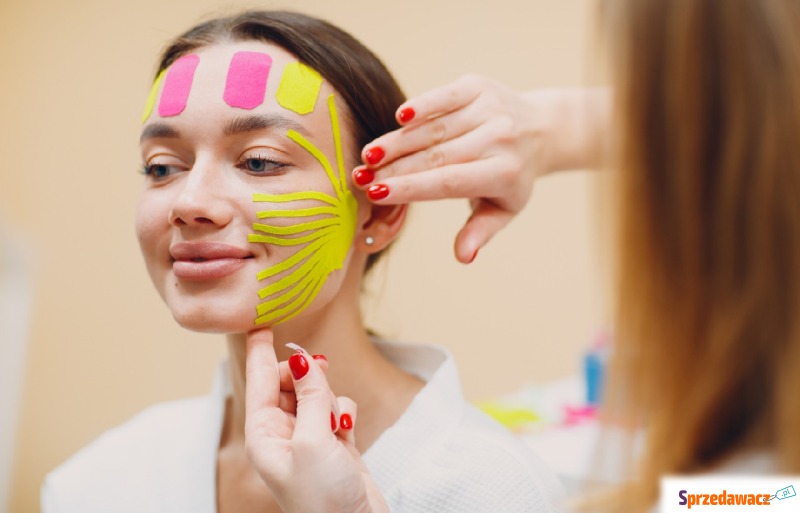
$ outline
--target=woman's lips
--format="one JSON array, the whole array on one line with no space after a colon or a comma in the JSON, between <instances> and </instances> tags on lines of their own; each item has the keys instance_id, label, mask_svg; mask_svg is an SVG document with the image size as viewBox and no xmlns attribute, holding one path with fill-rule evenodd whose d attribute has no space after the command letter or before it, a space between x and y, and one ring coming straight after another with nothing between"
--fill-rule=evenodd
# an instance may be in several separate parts
<instances>
[{"instance_id":1,"label":"woman's lips","mask_svg":"<svg viewBox=\"0 0 800 513\"><path fill-rule=\"evenodd\" d=\"M190 281L200 281L217 279L225 277L237 271L246 264L246 259L223 258L196 262L197 261L175 261L172 266L173 272L177 278Z\"/></svg>"},{"instance_id":2,"label":"woman's lips","mask_svg":"<svg viewBox=\"0 0 800 513\"><path fill-rule=\"evenodd\" d=\"M246 264L246 260L254 257L249 251L222 243L214 242L183 242L174 244L170 248L170 254L173 260L172 265L173 272L177 278L189 281L201 281L219 279L230 275L242 268Z\"/></svg>"}]
</instances>

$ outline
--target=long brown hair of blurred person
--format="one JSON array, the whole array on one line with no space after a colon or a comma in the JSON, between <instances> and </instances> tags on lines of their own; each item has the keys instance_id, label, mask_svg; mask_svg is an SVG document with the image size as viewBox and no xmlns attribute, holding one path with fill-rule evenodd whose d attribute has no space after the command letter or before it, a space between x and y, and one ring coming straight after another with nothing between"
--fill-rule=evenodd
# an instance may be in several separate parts
<instances>
[{"instance_id":1,"label":"long brown hair of blurred person","mask_svg":"<svg viewBox=\"0 0 800 513\"><path fill-rule=\"evenodd\" d=\"M617 126L613 164L616 186L617 287L616 344L605 401L607 420L627 419L643 429L643 448L615 511L647 511L656 504L660 476L712 472L730 459L753 450L774 456L775 471L800 473L800 2L796 0L609 0L603 3L604 36L609 40L615 85L615 121Z\"/></svg>"}]
</instances>

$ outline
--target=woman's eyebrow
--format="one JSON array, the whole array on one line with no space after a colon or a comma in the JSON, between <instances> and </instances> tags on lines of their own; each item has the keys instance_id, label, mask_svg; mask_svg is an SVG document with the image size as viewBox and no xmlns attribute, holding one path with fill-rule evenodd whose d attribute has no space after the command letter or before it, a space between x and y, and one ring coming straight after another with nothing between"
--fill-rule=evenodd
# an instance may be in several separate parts
<instances>
[{"instance_id":1,"label":"woman's eyebrow","mask_svg":"<svg viewBox=\"0 0 800 513\"><path fill-rule=\"evenodd\" d=\"M243 116L237 117L227 122L224 128L224 135L229 136L258 130L269 129L294 130L305 136L308 136L306 129L299 123L286 117L278 115L254 115L250 116ZM164 123L154 123L145 127L140 137L140 144L146 140L156 138L180 138L180 133L176 129L169 125Z\"/></svg>"},{"instance_id":2,"label":"woman's eyebrow","mask_svg":"<svg viewBox=\"0 0 800 513\"><path fill-rule=\"evenodd\" d=\"M268 115L259 115L243 116L235 118L226 123L223 133L227 136L239 134L258 130L269 129L293 130L304 135L308 135L304 127L299 123L286 117L273 114Z\"/></svg>"},{"instance_id":3,"label":"woman's eyebrow","mask_svg":"<svg viewBox=\"0 0 800 513\"><path fill-rule=\"evenodd\" d=\"M140 143L141 143L148 139L157 138L176 138L180 137L179 132L174 128L169 125L161 123L154 123L145 127L140 137Z\"/></svg>"}]
</instances>

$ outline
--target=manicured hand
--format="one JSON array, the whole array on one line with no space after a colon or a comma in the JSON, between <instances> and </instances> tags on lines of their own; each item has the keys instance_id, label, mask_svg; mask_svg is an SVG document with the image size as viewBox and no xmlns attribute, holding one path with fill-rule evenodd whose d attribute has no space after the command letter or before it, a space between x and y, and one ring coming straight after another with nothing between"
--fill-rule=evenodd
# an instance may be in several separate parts
<instances>
[{"instance_id":1,"label":"manicured hand","mask_svg":"<svg viewBox=\"0 0 800 513\"><path fill-rule=\"evenodd\" d=\"M281 407L281 371L274 351L272 330L266 328L250 332L247 337L245 442L249 458L284 512L336 512L375 513L388 511L388 507L362 461L354 443L353 427L356 421L356 405L348 398L338 398L335 403L320 363L305 352L299 352L290 357L288 364L296 396L295 415Z\"/></svg>"},{"instance_id":2,"label":"manicured hand","mask_svg":"<svg viewBox=\"0 0 800 513\"><path fill-rule=\"evenodd\" d=\"M594 165L599 135L594 125L606 125L605 121L597 118L607 115L605 107L598 109L596 104L609 105L609 95L606 91L573 89L536 91L519 93L493 80L476 76L465 76L450 84L428 92L410 100L399 107L396 118L404 127L378 138L362 150L363 165L353 171L353 181L375 204L394 204L450 198L469 198L473 212L455 239L455 258L464 263L472 262L479 249L520 212L529 200L536 178L551 171Z\"/></svg>"}]
</instances>

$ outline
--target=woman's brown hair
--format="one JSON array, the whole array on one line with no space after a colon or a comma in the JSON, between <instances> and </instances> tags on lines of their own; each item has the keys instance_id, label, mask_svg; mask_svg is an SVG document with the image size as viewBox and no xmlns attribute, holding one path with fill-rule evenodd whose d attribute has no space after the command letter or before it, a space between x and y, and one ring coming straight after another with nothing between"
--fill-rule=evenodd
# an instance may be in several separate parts
<instances>
[{"instance_id":1,"label":"woman's brown hair","mask_svg":"<svg viewBox=\"0 0 800 513\"><path fill-rule=\"evenodd\" d=\"M647 511L656 503L660 476L709 471L749 449L766 452L775 457L776 471L800 473L800 105L800 2L789 0L609 0L603 3L604 34L609 37L615 89L617 211L617 340L606 397L608 419L629 422L644 429L644 451L633 470L633 480L614 510Z\"/></svg>"},{"instance_id":2,"label":"woman's brown hair","mask_svg":"<svg viewBox=\"0 0 800 513\"><path fill-rule=\"evenodd\" d=\"M360 149L374 139L399 127L394 112L405 100L405 96L394 78L378 57L351 35L326 21L296 12L278 11L247 11L232 16L213 19L193 27L169 43L161 55L156 76L180 57L198 48L226 41L261 41L275 44L283 48L314 69L330 83L347 105L348 111L345 115L348 120L356 142L354 158L359 160ZM367 261L367 270L373 266L381 252L370 255Z\"/></svg>"}]
</instances>

